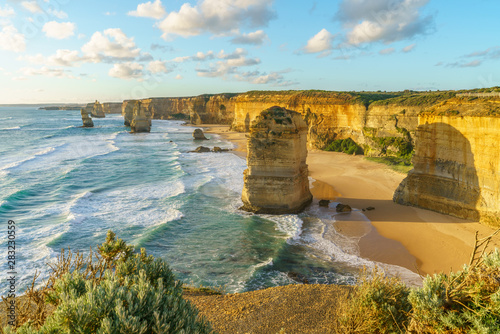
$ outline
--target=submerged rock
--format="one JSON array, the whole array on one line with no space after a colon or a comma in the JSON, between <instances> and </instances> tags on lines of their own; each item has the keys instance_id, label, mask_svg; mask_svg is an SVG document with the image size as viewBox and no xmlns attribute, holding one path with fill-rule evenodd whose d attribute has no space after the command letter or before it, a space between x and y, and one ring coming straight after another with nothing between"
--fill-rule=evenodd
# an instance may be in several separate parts
<instances>
[{"instance_id":1,"label":"submerged rock","mask_svg":"<svg viewBox=\"0 0 500 334\"><path fill-rule=\"evenodd\" d=\"M258 213L276 214L297 213L303 210L313 199L309 189L308 170L306 163L307 151L306 147L307 125L299 113L279 107L272 107L261 112L251 124L247 143L248 151L247 162L248 168L244 173L244 186L242 194L243 210Z\"/></svg>"},{"instance_id":2,"label":"submerged rock","mask_svg":"<svg viewBox=\"0 0 500 334\"><path fill-rule=\"evenodd\" d=\"M320 200L318 204L319 204L320 207L327 207L329 206L330 200L326 200L322 199L324 200Z\"/></svg>"},{"instance_id":3,"label":"submerged rock","mask_svg":"<svg viewBox=\"0 0 500 334\"><path fill-rule=\"evenodd\" d=\"M215 146L212 150L212 152L217 153L227 152L230 150L228 149L223 149L219 147Z\"/></svg>"},{"instance_id":4,"label":"submerged rock","mask_svg":"<svg viewBox=\"0 0 500 334\"><path fill-rule=\"evenodd\" d=\"M206 153L211 152L210 148L202 146L197 147L195 150L192 151L188 151L191 153Z\"/></svg>"},{"instance_id":5,"label":"submerged rock","mask_svg":"<svg viewBox=\"0 0 500 334\"><path fill-rule=\"evenodd\" d=\"M340 203L336 206L336 211L340 213L344 213L351 212L352 210L352 208L348 205Z\"/></svg>"},{"instance_id":6,"label":"submerged rock","mask_svg":"<svg viewBox=\"0 0 500 334\"><path fill-rule=\"evenodd\" d=\"M195 129L193 133L193 136L194 140L208 140L205 136L202 130L200 129Z\"/></svg>"}]
</instances>

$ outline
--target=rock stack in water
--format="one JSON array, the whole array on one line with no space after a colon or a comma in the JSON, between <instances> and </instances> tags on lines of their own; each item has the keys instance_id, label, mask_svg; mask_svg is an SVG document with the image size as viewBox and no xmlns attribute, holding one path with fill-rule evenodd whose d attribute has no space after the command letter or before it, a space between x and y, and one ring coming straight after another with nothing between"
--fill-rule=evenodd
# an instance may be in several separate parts
<instances>
[{"instance_id":1,"label":"rock stack in water","mask_svg":"<svg viewBox=\"0 0 500 334\"><path fill-rule=\"evenodd\" d=\"M92 127L94 126L93 121L88 112L85 108L81 108L81 113L83 125L83 127Z\"/></svg>"},{"instance_id":2,"label":"rock stack in water","mask_svg":"<svg viewBox=\"0 0 500 334\"><path fill-rule=\"evenodd\" d=\"M248 168L244 173L244 186L242 196L243 210L257 213L276 214L297 213L303 210L313 199L309 189L308 170L306 163L307 151L306 145L307 125L299 113L279 107L272 107L261 112L251 124L247 145L248 154L247 159Z\"/></svg>"},{"instance_id":3,"label":"rock stack in water","mask_svg":"<svg viewBox=\"0 0 500 334\"><path fill-rule=\"evenodd\" d=\"M91 113L92 117L99 118L105 118L105 114L104 113L102 104L96 100L93 104L89 104L92 106Z\"/></svg>"},{"instance_id":4,"label":"rock stack in water","mask_svg":"<svg viewBox=\"0 0 500 334\"><path fill-rule=\"evenodd\" d=\"M135 104L139 102L140 101L135 100L131 100L123 103L122 110L122 114L124 117L124 125L129 127L133 118L134 108Z\"/></svg>"},{"instance_id":5,"label":"rock stack in water","mask_svg":"<svg viewBox=\"0 0 500 334\"><path fill-rule=\"evenodd\" d=\"M146 109L142 107L141 101L135 101L133 109L133 115L132 119L130 123L131 131L134 132L150 132L151 124L151 115Z\"/></svg>"}]
</instances>

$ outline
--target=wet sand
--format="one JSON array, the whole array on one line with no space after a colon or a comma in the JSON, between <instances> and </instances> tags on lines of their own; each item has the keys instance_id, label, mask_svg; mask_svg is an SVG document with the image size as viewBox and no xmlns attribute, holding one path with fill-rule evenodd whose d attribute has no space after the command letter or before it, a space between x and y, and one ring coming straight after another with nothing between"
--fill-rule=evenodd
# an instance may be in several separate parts
<instances>
[{"instance_id":1,"label":"wet sand","mask_svg":"<svg viewBox=\"0 0 500 334\"><path fill-rule=\"evenodd\" d=\"M495 230L481 224L417 208L395 204L392 200L393 192L406 175L392 171L388 166L365 160L362 156L353 156L341 153L313 150L308 152L309 175L316 180L311 190L315 199L312 205L317 205L318 199L327 199L349 205L360 210L372 206L374 210L362 212L371 222L360 221L355 213L342 215L335 224L336 230L345 235L359 238L359 250L362 257L378 262L402 266L422 275L460 270L469 260L474 243L476 230L481 238L490 235ZM202 125L206 133L217 133L237 145L233 152L241 157L246 157L246 134L229 130L229 126L217 125ZM500 236L496 236L489 247L500 247Z\"/></svg>"}]
</instances>

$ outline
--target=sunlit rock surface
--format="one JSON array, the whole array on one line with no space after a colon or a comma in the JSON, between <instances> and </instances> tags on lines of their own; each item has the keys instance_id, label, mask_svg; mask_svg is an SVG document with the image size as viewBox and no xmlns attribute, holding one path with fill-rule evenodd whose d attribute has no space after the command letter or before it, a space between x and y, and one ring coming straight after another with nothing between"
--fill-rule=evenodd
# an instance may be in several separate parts
<instances>
[{"instance_id":1,"label":"sunlit rock surface","mask_svg":"<svg viewBox=\"0 0 500 334\"><path fill-rule=\"evenodd\" d=\"M248 151L247 162L248 168L244 173L244 188L242 194L243 210L259 213L275 214L296 213L301 211L313 200L309 189L308 172L306 163L307 151L306 144L307 126L299 113L279 107L272 107L261 112L250 125L250 133L248 139Z\"/></svg>"}]
</instances>

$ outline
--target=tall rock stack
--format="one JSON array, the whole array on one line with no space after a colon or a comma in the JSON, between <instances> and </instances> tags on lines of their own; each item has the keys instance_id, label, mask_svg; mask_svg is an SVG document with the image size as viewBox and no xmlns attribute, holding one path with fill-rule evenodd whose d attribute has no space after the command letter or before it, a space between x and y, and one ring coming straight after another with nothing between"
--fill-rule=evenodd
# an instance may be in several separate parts
<instances>
[{"instance_id":1,"label":"tall rock stack","mask_svg":"<svg viewBox=\"0 0 500 334\"><path fill-rule=\"evenodd\" d=\"M85 108L81 108L81 113L83 125L83 127L92 127L94 126L93 121L88 112Z\"/></svg>"},{"instance_id":2,"label":"tall rock stack","mask_svg":"<svg viewBox=\"0 0 500 334\"><path fill-rule=\"evenodd\" d=\"M96 100L92 107L92 113L91 111L92 117L99 118L105 118L105 114L104 113L102 104Z\"/></svg>"},{"instance_id":3,"label":"tall rock stack","mask_svg":"<svg viewBox=\"0 0 500 334\"><path fill-rule=\"evenodd\" d=\"M248 168L244 173L244 186L242 194L243 210L257 213L276 214L297 213L303 210L313 199L309 189L308 170L306 163L307 151L306 145L307 125L299 113L275 106L261 112L251 124L247 143L248 151L247 162Z\"/></svg>"},{"instance_id":4,"label":"tall rock stack","mask_svg":"<svg viewBox=\"0 0 500 334\"><path fill-rule=\"evenodd\" d=\"M132 133L133 132L150 132L151 124L151 115L146 109L142 107L141 101L135 101L133 109L133 117L130 123Z\"/></svg>"},{"instance_id":5,"label":"tall rock stack","mask_svg":"<svg viewBox=\"0 0 500 334\"><path fill-rule=\"evenodd\" d=\"M129 127L133 118L134 108L135 104L140 102L136 100L131 100L127 101L124 101L122 108L122 114L124 117L124 125Z\"/></svg>"}]
</instances>

